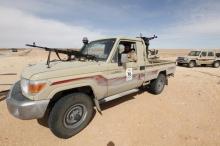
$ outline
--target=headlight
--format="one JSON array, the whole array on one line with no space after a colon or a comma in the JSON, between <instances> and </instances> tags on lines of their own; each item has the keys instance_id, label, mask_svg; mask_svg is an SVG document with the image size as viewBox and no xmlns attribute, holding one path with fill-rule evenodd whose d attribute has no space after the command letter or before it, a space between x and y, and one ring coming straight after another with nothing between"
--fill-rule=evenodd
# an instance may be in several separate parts
<instances>
[{"instance_id":1,"label":"headlight","mask_svg":"<svg viewBox=\"0 0 220 146\"><path fill-rule=\"evenodd\" d=\"M184 58L184 61L187 61L188 59L189 58Z\"/></svg>"},{"instance_id":2,"label":"headlight","mask_svg":"<svg viewBox=\"0 0 220 146\"><path fill-rule=\"evenodd\" d=\"M21 85L22 93L27 96L30 95L34 95L38 93L43 90L46 86L47 85L47 81L44 80L40 81L33 81L25 79L22 79L21 81Z\"/></svg>"},{"instance_id":3,"label":"headlight","mask_svg":"<svg viewBox=\"0 0 220 146\"><path fill-rule=\"evenodd\" d=\"M21 89L23 94L27 95L28 93L28 88L29 80L25 79L22 79L21 82Z\"/></svg>"}]
</instances>

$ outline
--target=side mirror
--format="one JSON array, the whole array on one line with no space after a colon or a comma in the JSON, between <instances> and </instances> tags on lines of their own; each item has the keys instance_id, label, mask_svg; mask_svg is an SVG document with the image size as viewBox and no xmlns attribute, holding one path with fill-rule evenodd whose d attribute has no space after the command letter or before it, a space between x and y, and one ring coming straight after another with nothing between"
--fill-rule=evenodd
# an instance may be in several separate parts
<instances>
[{"instance_id":1,"label":"side mirror","mask_svg":"<svg viewBox=\"0 0 220 146\"><path fill-rule=\"evenodd\" d=\"M122 54L125 48L124 45L121 44L120 43L117 49L118 49L117 54L118 54L118 64L119 66L122 66L122 64L124 64L125 61L126 61L125 57L123 56L123 54ZM123 57L122 56L123 56ZM123 58L123 59L122 59Z\"/></svg>"},{"instance_id":2,"label":"side mirror","mask_svg":"<svg viewBox=\"0 0 220 146\"><path fill-rule=\"evenodd\" d=\"M125 49L124 45L120 44L119 44L118 48L119 52L120 55L124 50Z\"/></svg>"},{"instance_id":3,"label":"side mirror","mask_svg":"<svg viewBox=\"0 0 220 146\"><path fill-rule=\"evenodd\" d=\"M89 41L87 37L83 37L83 40L82 41L84 45L87 45Z\"/></svg>"}]
</instances>

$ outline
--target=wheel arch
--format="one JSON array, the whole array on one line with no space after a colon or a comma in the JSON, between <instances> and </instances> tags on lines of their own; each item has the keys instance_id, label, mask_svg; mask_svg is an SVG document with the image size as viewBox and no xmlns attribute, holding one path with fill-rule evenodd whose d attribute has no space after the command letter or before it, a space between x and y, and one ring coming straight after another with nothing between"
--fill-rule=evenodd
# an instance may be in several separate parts
<instances>
[{"instance_id":1,"label":"wheel arch","mask_svg":"<svg viewBox=\"0 0 220 146\"><path fill-rule=\"evenodd\" d=\"M216 60L212 63L214 64L216 62L220 63L220 60Z\"/></svg>"},{"instance_id":2,"label":"wheel arch","mask_svg":"<svg viewBox=\"0 0 220 146\"><path fill-rule=\"evenodd\" d=\"M167 74L167 70L162 70L164 71L160 71L158 75L159 76L161 74L165 75L166 79L166 85L168 85L168 81L167 77L168 75Z\"/></svg>"},{"instance_id":3,"label":"wheel arch","mask_svg":"<svg viewBox=\"0 0 220 146\"><path fill-rule=\"evenodd\" d=\"M93 87L92 89L92 86L88 85L83 85L85 86L73 87L75 88L70 88L63 90L59 89L61 90L56 90L58 91L52 94L54 95L50 96L50 101L47 108L46 114L49 114L51 110L57 101L59 100L66 95L73 93L84 93L88 95L90 97L91 97L92 100L94 105L98 108L99 108L96 102L95 103L96 97Z\"/></svg>"},{"instance_id":4,"label":"wheel arch","mask_svg":"<svg viewBox=\"0 0 220 146\"><path fill-rule=\"evenodd\" d=\"M165 70L161 71L160 71L158 75L159 77L159 74L165 74L163 75L167 76L167 71Z\"/></svg>"},{"instance_id":5,"label":"wheel arch","mask_svg":"<svg viewBox=\"0 0 220 146\"><path fill-rule=\"evenodd\" d=\"M195 64L197 64L196 60L192 59L194 60L189 60L189 64L191 62L195 62Z\"/></svg>"}]
</instances>

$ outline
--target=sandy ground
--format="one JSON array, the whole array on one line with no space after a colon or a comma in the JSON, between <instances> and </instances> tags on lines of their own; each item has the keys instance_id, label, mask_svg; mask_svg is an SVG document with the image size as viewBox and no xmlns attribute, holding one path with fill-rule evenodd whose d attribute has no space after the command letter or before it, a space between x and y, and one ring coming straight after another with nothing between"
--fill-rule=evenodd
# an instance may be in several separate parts
<instances>
[{"instance_id":1,"label":"sandy ground","mask_svg":"<svg viewBox=\"0 0 220 146\"><path fill-rule=\"evenodd\" d=\"M38 146L57 145L70 146L68 145L85 146L162 146L175 146L180 145L193 146L197 145L202 146L215 146L220 145L220 68L217 69L209 67L199 67L191 69L184 67L177 67L175 77L169 78L169 84L161 95L153 95L147 92L130 95L110 102L106 104L102 105L103 114L96 113L90 124L81 132L72 138L65 140L55 137L48 128L42 126L35 120L24 121L16 119L8 113L5 101L0 101L0 145L7 146L27 146L34 145ZM0 73L17 73L17 75L5 76L7 75L0 76L0 84L10 84L19 78L20 72L24 66L40 61L45 61L45 53L34 51L25 57L14 57L1 58L0 67ZM163 51L165 57L173 59L180 54L185 54L177 50L172 50L175 52ZM0 90L9 88L9 85L0 85Z\"/></svg>"}]
</instances>

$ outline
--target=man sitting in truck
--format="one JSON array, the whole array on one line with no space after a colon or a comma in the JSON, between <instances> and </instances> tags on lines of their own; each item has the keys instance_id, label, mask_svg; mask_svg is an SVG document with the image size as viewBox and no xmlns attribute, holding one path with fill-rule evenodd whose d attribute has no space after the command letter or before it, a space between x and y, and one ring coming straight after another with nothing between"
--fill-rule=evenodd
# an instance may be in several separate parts
<instances>
[{"instance_id":1,"label":"man sitting in truck","mask_svg":"<svg viewBox=\"0 0 220 146\"><path fill-rule=\"evenodd\" d=\"M124 52L121 53L123 54L127 54L128 60L130 62L136 62L137 60L137 56L135 52L135 50L130 48L130 45L124 45L125 47Z\"/></svg>"}]
</instances>

